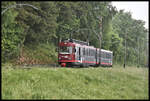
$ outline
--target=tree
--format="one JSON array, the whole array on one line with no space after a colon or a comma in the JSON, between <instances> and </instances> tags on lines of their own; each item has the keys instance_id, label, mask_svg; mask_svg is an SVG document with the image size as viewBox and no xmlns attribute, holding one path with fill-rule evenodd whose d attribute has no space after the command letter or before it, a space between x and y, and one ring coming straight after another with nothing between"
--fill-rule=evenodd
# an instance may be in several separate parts
<instances>
[{"instance_id":1,"label":"tree","mask_svg":"<svg viewBox=\"0 0 150 101\"><path fill-rule=\"evenodd\" d=\"M22 36L23 28L20 26L18 24L15 18L16 18L18 14L15 10L16 9L10 9L2 15L2 26L1 24L2 30L2 61L5 62L6 62L6 60L13 58L18 56L19 46L23 38ZM2 2L2 6L3 8L7 8L8 6L13 5L16 3L14 2Z\"/></svg>"},{"instance_id":2,"label":"tree","mask_svg":"<svg viewBox=\"0 0 150 101\"><path fill-rule=\"evenodd\" d=\"M144 47L147 45L144 45L143 41L146 37L146 33L147 33L146 29L144 27L144 22L141 20L136 20L131 17L131 13L129 12L125 12L122 10L120 10L115 16L112 21L114 32L119 35L119 37L123 39L122 43L121 43L123 47L123 49L126 48L126 59L128 64L137 64L139 59L141 58L139 57L143 57L144 58L144 52L145 52L142 47L139 46L144 46ZM139 50L141 54L137 54L139 53ZM144 61L140 60L142 62L146 61L144 60ZM125 42L126 40L126 44L125 46ZM139 41L140 39L140 43Z\"/></svg>"}]
</instances>

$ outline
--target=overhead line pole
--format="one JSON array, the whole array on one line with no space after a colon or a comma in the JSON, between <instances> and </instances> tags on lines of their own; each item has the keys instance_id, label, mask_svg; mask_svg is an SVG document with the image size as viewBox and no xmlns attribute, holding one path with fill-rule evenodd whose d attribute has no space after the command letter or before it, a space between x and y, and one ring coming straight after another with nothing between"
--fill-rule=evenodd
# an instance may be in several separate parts
<instances>
[{"instance_id":1,"label":"overhead line pole","mask_svg":"<svg viewBox=\"0 0 150 101\"><path fill-rule=\"evenodd\" d=\"M124 60L124 69L126 66L126 47L127 49L126 44L127 32L125 32L125 47Z\"/></svg>"}]
</instances>

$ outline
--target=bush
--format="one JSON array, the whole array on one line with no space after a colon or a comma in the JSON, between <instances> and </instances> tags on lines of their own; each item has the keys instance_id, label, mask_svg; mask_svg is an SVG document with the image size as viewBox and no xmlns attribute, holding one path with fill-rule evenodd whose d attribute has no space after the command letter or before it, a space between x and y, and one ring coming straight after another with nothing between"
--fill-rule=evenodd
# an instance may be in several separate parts
<instances>
[{"instance_id":1,"label":"bush","mask_svg":"<svg viewBox=\"0 0 150 101\"><path fill-rule=\"evenodd\" d=\"M29 44L27 45L23 48L23 50L22 55L19 60L19 64L46 64L57 63L57 52L55 51L56 47L52 44L42 44L34 45Z\"/></svg>"}]
</instances>

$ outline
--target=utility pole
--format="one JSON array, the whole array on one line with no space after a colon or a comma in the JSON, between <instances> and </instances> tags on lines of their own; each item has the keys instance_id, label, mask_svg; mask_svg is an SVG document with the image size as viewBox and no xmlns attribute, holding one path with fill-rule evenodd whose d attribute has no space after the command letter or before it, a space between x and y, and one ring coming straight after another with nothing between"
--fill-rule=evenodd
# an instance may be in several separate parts
<instances>
[{"instance_id":1,"label":"utility pole","mask_svg":"<svg viewBox=\"0 0 150 101\"><path fill-rule=\"evenodd\" d=\"M102 24L103 20L102 17L99 17L98 21L99 19L99 30L100 28L99 33L98 35L93 29L93 31L97 36L99 40L99 47L100 45L99 50L99 65L101 65L101 52L102 40L102 36L103 30L102 32L103 29Z\"/></svg>"},{"instance_id":2,"label":"utility pole","mask_svg":"<svg viewBox=\"0 0 150 101\"><path fill-rule=\"evenodd\" d=\"M139 41L139 37L137 38L138 40L137 39L138 45L138 56L137 63L138 63L137 67L139 67L140 59L140 46L139 48L140 44Z\"/></svg>"},{"instance_id":3,"label":"utility pole","mask_svg":"<svg viewBox=\"0 0 150 101\"><path fill-rule=\"evenodd\" d=\"M98 18L99 22L99 26L100 30L98 35L95 31L93 31L97 36L99 40L99 46L100 44L99 51L99 65L101 65L101 52L102 40L102 31L103 33L102 29L103 31L102 23L103 19L102 21L102 17L100 17Z\"/></svg>"},{"instance_id":4,"label":"utility pole","mask_svg":"<svg viewBox=\"0 0 150 101\"><path fill-rule=\"evenodd\" d=\"M126 40L127 34L126 36L127 33L125 31L125 50L124 63L124 69L126 65Z\"/></svg>"},{"instance_id":5,"label":"utility pole","mask_svg":"<svg viewBox=\"0 0 150 101\"><path fill-rule=\"evenodd\" d=\"M141 51L140 47L141 49L140 40L139 38L139 68L140 66L140 59L141 61L140 57L141 59L140 53L140 49Z\"/></svg>"},{"instance_id":6,"label":"utility pole","mask_svg":"<svg viewBox=\"0 0 150 101\"><path fill-rule=\"evenodd\" d=\"M99 60L101 66L101 49L102 37L102 29L103 31L102 24L102 16L100 19L100 40L99 38L100 44L100 53L99 53L100 55Z\"/></svg>"},{"instance_id":7,"label":"utility pole","mask_svg":"<svg viewBox=\"0 0 150 101\"><path fill-rule=\"evenodd\" d=\"M97 17L95 18L99 20L99 27L100 31L99 32L99 36L96 32L97 37L98 35L99 41L99 46L100 44L99 51L99 65L101 65L101 49L102 37L102 31L103 33L102 29L103 31L102 24L103 20L102 17ZM95 10L99 10L99 8L95 8ZM95 32L95 31L94 30L94 32Z\"/></svg>"}]
</instances>

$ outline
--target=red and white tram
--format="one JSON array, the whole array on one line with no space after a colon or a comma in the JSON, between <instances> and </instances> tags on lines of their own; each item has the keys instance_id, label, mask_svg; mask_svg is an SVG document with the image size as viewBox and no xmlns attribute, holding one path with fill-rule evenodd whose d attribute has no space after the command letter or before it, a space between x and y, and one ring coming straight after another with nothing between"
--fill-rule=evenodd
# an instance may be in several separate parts
<instances>
[{"instance_id":1,"label":"red and white tram","mask_svg":"<svg viewBox=\"0 0 150 101\"><path fill-rule=\"evenodd\" d=\"M84 66L82 67L89 66L100 66L98 65L107 66L112 66L112 62L113 52L111 51L106 50L102 49L101 50L92 46L89 46L87 42L79 41L80 40L70 39L72 40L68 39L70 40L65 40L60 42L59 45L58 64L59 63L62 67L66 67L71 66L69 67L78 66Z\"/></svg>"}]
</instances>

